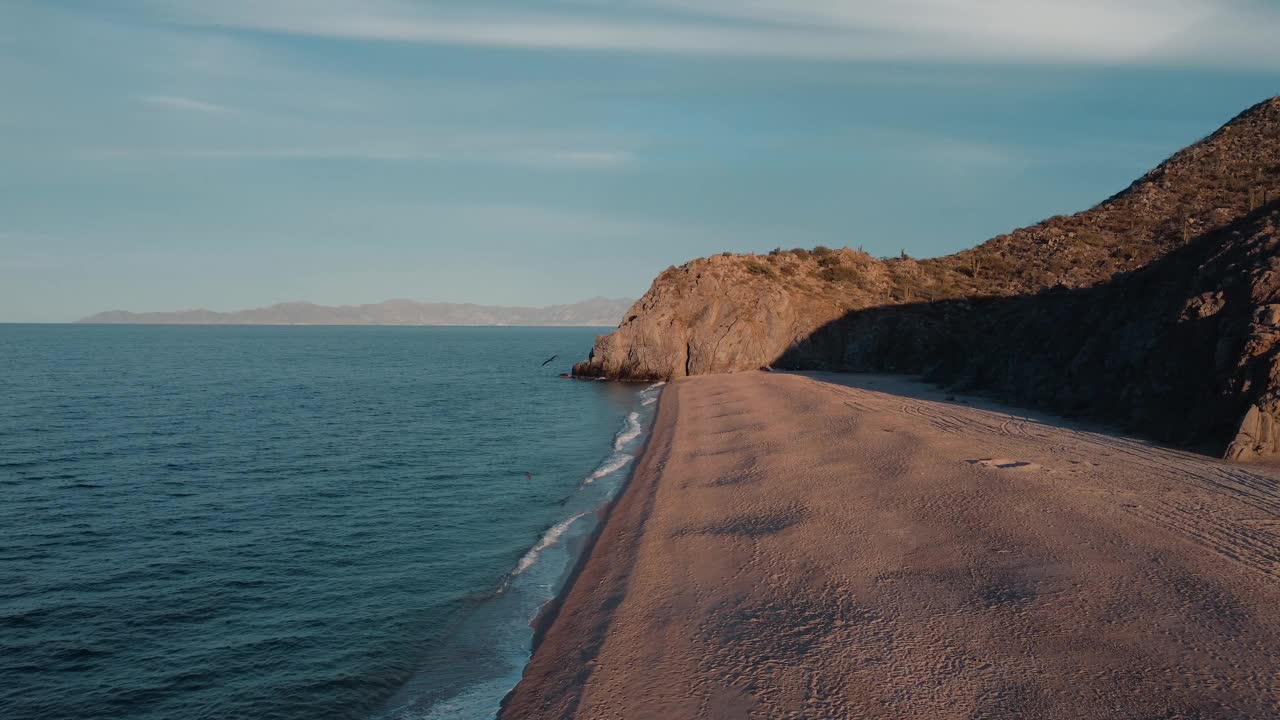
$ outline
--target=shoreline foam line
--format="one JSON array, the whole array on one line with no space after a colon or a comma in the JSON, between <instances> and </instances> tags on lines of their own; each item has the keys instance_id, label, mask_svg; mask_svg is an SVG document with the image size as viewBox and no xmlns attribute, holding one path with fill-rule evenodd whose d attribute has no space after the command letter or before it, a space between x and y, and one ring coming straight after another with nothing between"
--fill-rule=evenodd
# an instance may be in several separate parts
<instances>
[{"instance_id":1,"label":"shoreline foam line","mask_svg":"<svg viewBox=\"0 0 1280 720\"><path fill-rule=\"evenodd\" d=\"M620 451L629 443L639 436L642 431L639 420L639 411L632 411L625 417L623 429L616 434L613 447L615 451Z\"/></svg>"},{"instance_id":2,"label":"shoreline foam line","mask_svg":"<svg viewBox=\"0 0 1280 720\"><path fill-rule=\"evenodd\" d=\"M597 480L608 476L624 468L634 460L634 456L628 453L614 452L583 481L582 485L588 485L592 484Z\"/></svg>"},{"instance_id":3,"label":"shoreline foam line","mask_svg":"<svg viewBox=\"0 0 1280 720\"><path fill-rule=\"evenodd\" d=\"M535 564L543 551L556 544L568 529L578 520L588 515L591 511L583 511L553 525L545 532L539 542L523 556L511 574L514 577L523 573Z\"/></svg>"},{"instance_id":4,"label":"shoreline foam line","mask_svg":"<svg viewBox=\"0 0 1280 720\"><path fill-rule=\"evenodd\" d=\"M511 702L529 683L532 673L544 674L543 668L534 665L550 632L562 622L569 626L563 634L573 637L582 637L586 644L573 657L580 658L582 668L575 666L571 674L575 679L598 650L608 623L608 597L621 597L621 593L603 591L588 596L589 607L581 607L574 589L595 587L603 581L616 588L619 580L624 584L634 560L635 548L621 540L630 535L635 520L639 517L641 524L647 517L661 469L670 453L670 441L673 434L676 403L674 395L669 403L666 391L659 393L659 404L644 442L638 453L639 460L623 480L616 495L602 507L597 525L585 539L580 555L576 558L559 592L543 606L533 621L533 637L530 658L519 681L501 700L496 718L503 719ZM561 684L560 693L573 693L585 684L580 680ZM617 557L622 561L591 563L598 553ZM646 512L628 512L636 502L645 505ZM539 687L546 688L547 682L535 682ZM666 383L659 383L648 389L657 389ZM560 663L550 662L551 668L559 667ZM569 657L553 652L549 655ZM604 574L610 578L595 577Z\"/></svg>"}]
</instances>

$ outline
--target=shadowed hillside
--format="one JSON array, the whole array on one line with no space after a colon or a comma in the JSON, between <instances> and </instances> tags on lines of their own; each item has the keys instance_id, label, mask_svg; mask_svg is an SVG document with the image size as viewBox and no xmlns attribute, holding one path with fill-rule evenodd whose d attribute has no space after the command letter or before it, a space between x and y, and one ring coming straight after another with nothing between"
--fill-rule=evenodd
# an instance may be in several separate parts
<instances>
[{"instance_id":1,"label":"shadowed hillside","mask_svg":"<svg viewBox=\"0 0 1280 720\"><path fill-rule=\"evenodd\" d=\"M705 258L663 272L614 333L599 338L589 360L574 367L575 375L639 380L754 369L766 365L835 369L880 369L931 373L937 380L990 389L1059 410L1122 419L1139 429L1187 443L1231 440L1249 408L1257 404L1243 430L1270 437L1268 420L1280 407L1268 398L1269 328L1254 317L1273 303L1274 200L1280 196L1280 97L1249 109L1208 138L1180 152L1118 194L1094 208L1000 236L973 249L937 259L876 259L860 251L817 249ZM1241 458L1273 452L1276 441L1260 437L1232 445L1231 455ZM1195 415L1176 419L1178 430L1163 427L1174 410ZM1185 358L1172 365L1160 352ZM1208 410L1197 403L1214 397Z\"/></svg>"},{"instance_id":2,"label":"shadowed hillside","mask_svg":"<svg viewBox=\"0 0 1280 720\"><path fill-rule=\"evenodd\" d=\"M1141 268L1090 288L1054 288L1032 295L941 301L878 307L851 312L819 328L773 363L779 368L907 372L959 390L986 390L1006 400L1048 408L1061 413L1115 420L1165 441L1194 446L1238 460L1274 454L1280 446L1280 324L1280 202L1275 203Z\"/></svg>"}]
</instances>

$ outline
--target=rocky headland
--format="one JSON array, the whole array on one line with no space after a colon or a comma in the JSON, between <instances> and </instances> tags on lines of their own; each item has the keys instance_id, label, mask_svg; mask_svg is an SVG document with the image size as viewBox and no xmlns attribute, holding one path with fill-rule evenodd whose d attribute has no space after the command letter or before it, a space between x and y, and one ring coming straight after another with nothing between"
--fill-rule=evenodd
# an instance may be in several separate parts
<instances>
[{"instance_id":1,"label":"rocky headland","mask_svg":"<svg viewBox=\"0 0 1280 720\"><path fill-rule=\"evenodd\" d=\"M936 259L878 258L850 249L777 250L766 255L721 255L666 269L627 314L616 332L599 337L589 359L574 367L575 376L631 380L669 380L685 376L774 368L914 373L956 389L985 391L1006 400L1043 407L1059 413L1105 419L1168 442L1189 445L1241 461L1280 453L1280 120L1280 97L1250 108L1204 140L1184 149L1119 193L1091 209L999 236L973 249Z\"/></svg>"}]
</instances>

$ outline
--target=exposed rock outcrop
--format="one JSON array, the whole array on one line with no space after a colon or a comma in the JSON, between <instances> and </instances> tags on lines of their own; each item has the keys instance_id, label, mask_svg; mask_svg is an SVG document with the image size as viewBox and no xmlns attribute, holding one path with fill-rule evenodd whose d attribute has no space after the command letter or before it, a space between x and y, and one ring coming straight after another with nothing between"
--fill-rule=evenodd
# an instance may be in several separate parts
<instances>
[{"instance_id":1,"label":"exposed rock outcrop","mask_svg":"<svg viewBox=\"0 0 1280 720\"><path fill-rule=\"evenodd\" d=\"M697 260L663 272L614 333L599 338L589 360L574 367L575 375L619 379L666 379L695 374L751 370L768 365L800 368L921 372L938 381L980 389L1061 411L1124 421L1139 430L1181 443L1211 444L1235 460L1280 452L1280 372L1274 367L1280 317L1276 257L1276 198L1280 198L1280 97L1251 108L1209 138L1186 149L1099 206L1070 217L1053 218L954 255L926 260L902 258L879 260L853 250L776 251L768 255L726 255Z\"/></svg>"},{"instance_id":2,"label":"exposed rock outcrop","mask_svg":"<svg viewBox=\"0 0 1280 720\"><path fill-rule=\"evenodd\" d=\"M678 268L669 268L659 276L647 294L631 308L618 331L599 338L590 360L575 367L575 375L630 380L667 379L681 376L755 369L772 361L824 323L836 319L859 303L862 296L836 290L817 277L817 260L789 255L755 259L726 255L696 260ZM846 250L830 255L860 266L869 275L877 271L877 263L866 255Z\"/></svg>"}]
</instances>

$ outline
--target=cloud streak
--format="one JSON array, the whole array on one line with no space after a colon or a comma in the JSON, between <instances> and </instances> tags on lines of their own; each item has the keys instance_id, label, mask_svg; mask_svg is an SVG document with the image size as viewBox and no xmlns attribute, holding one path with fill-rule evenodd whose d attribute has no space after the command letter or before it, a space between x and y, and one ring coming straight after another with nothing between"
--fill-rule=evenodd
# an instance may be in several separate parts
<instances>
[{"instance_id":1,"label":"cloud streak","mask_svg":"<svg viewBox=\"0 0 1280 720\"><path fill-rule=\"evenodd\" d=\"M631 151L620 150L525 147L464 148L451 147L446 143L436 148L413 145L320 145L298 146L157 149L147 148L109 148L95 151L91 154L100 160L120 160L146 157L217 161L340 161L409 163L414 162L456 162L516 166L552 170L605 170L621 168L635 160Z\"/></svg>"},{"instance_id":2,"label":"cloud streak","mask_svg":"<svg viewBox=\"0 0 1280 720\"><path fill-rule=\"evenodd\" d=\"M604 169L621 167L629 163L634 159L632 153L626 151L610 150L554 150L536 149L516 153L511 157L515 162L532 166L557 169Z\"/></svg>"},{"instance_id":3,"label":"cloud streak","mask_svg":"<svg viewBox=\"0 0 1280 720\"><path fill-rule=\"evenodd\" d=\"M170 20L191 26L353 40L527 49L832 60L870 60L1075 63L1229 66L1273 69L1280 67L1280 8L1237 0L1134 0L1122 3L1099 0L626 0L590 4L552 3L557 12L522 12L477 4L464 11L430 4L410 4L393 0L320 0L304 3L293 0L230 1L166 7Z\"/></svg>"},{"instance_id":4,"label":"cloud streak","mask_svg":"<svg viewBox=\"0 0 1280 720\"><path fill-rule=\"evenodd\" d=\"M166 109L193 112L213 114L230 114L236 112L233 108L187 97L166 95L147 95L138 99L145 104Z\"/></svg>"}]
</instances>

